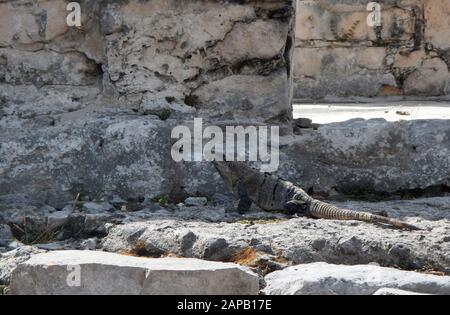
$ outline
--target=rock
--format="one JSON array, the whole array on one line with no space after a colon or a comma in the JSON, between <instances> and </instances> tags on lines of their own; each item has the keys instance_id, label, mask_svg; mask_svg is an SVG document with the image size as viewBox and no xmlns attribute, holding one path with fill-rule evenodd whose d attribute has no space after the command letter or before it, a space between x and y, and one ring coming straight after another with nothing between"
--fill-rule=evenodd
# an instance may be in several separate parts
<instances>
[{"instance_id":1,"label":"rock","mask_svg":"<svg viewBox=\"0 0 450 315\"><path fill-rule=\"evenodd\" d=\"M86 250L95 250L99 242L97 238L91 238L89 239L83 240L80 245L81 245L82 248Z\"/></svg>"},{"instance_id":2,"label":"rock","mask_svg":"<svg viewBox=\"0 0 450 315\"><path fill-rule=\"evenodd\" d=\"M86 195L103 197L115 193L126 199L152 198L169 194L182 186L187 195L201 195L209 198L218 193L229 193L223 181L210 163L175 163L170 156L170 134L173 127L184 122L170 119L165 122L151 116L139 117L129 115L97 113L60 123L51 128L31 130L20 128L3 133L3 144L0 148L0 155L10 156L0 162L0 168L4 174L0 178L0 191L12 194L28 194L30 203L38 202L60 209L75 199L79 190ZM446 170L450 168L450 164L445 154L450 151L448 137L450 126L443 120L422 120L398 122L352 120L345 122L323 125L315 129L281 142L279 176L298 184L304 189L322 195L389 196L397 194L416 197L439 188L448 186ZM27 169L23 168L22 159L27 159ZM36 206L34 212L44 212ZM40 150L40 155L33 154L34 150ZM63 168L66 175L60 175ZM127 211L134 208L127 205Z\"/></svg>"},{"instance_id":3,"label":"rock","mask_svg":"<svg viewBox=\"0 0 450 315\"><path fill-rule=\"evenodd\" d=\"M21 265L14 271L11 282L11 294L21 295L28 294L52 295L77 294L99 295L114 294L141 295L158 294L181 295L198 295L257 294L259 290L258 276L247 269L234 264L210 262L193 259L174 258L152 259L118 255L109 253L84 251L59 251L34 256L29 260ZM79 271L79 283L78 285L76 271Z\"/></svg>"},{"instance_id":4,"label":"rock","mask_svg":"<svg viewBox=\"0 0 450 315\"><path fill-rule=\"evenodd\" d=\"M292 264L300 264L321 261L336 264L365 264L376 262L383 266L398 267L409 270L432 269L450 274L450 258L447 254L450 250L450 242L443 242L443 236L450 234L449 213L448 209L449 197L409 200L403 200L378 203L358 202L343 202L335 204L356 210L371 211L375 209L384 209L390 217L398 218L421 227L423 231L403 231L367 223L352 221L319 220L306 218L292 218L288 216L259 211L255 209L241 216L228 212L219 207L182 207L171 213L134 213L124 224L111 227L99 246L106 251L140 253L139 255L154 257L169 253L179 256L215 260L234 261L235 257L249 248L261 254L275 255L282 261Z\"/></svg>"},{"instance_id":5,"label":"rock","mask_svg":"<svg viewBox=\"0 0 450 315\"><path fill-rule=\"evenodd\" d=\"M450 277L445 277L381 267L374 265L358 265L354 266L332 265L320 262L290 267L281 271L274 272L265 277L266 285L264 292L269 295L371 295L383 288L398 289L422 293L450 295Z\"/></svg>"},{"instance_id":6,"label":"rock","mask_svg":"<svg viewBox=\"0 0 450 315\"><path fill-rule=\"evenodd\" d=\"M299 184L304 190L320 195L372 196L396 196L405 197L427 195L439 196L439 186L447 187L450 185L446 171L450 166L450 162L447 158L450 153L450 125L444 120L418 120L391 122L375 119L369 120L353 119L348 121L321 125L316 131L303 134L292 139L280 150L280 167L277 174L283 178Z\"/></svg>"},{"instance_id":7,"label":"rock","mask_svg":"<svg viewBox=\"0 0 450 315\"><path fill-rule=\"evenodd\" d=\"M11 230L9 226L5 224L0 224L0 247L7 247L12 240L13 240L13 236Z\"/></svg>"},{"instance_id":8,"label":"rock","mask_svg":"<svg viewBox=\"0 0 450 315\"><path fill-rule=\"evenodd\" d=\"M386 48L382 47L328 47L305 47L297 48L294 57L294 96L298 99L317 99L335 96L341 97L358 96L364 96L368 97L375 96L383 85L396 85L395 78L392 74L386 74L384 67L384 60L387 53Z\"/></svg>"},{"instance_id":9,"label":"rock","mask_svg":"<svg viewBox=\"0 0 450 315\"><path fill-rule=\"evenodd\" d=\"M94 214L101 213L110 212L114 210L114 207L110 204L106 202L85 202L87 203L83 203L81 207L81 211L88 213Z\"/></svg>"},{"instance_id":10,"label":"rock","mask_svg":"<svg viewBox=\"0 0 450 315\"><path fill-rule=\"evenodd\" d=\"M33 246L39 249L40 249L48 251L53 251L60 250L64 249L64 245L60 243L52 242L54 243L38 244L34 244Z\"/></svg>"},{"instance_id":11,"label":"rock","mask_svg":"<svg viewBox=\"0 0 450 315\"><path fill-rule=\"evenodd\" d=\"M404 85L405 93L409 95L422 95L437 96L446 94L450 83L450 74L447 63L439 58L432 58L434 59L429 59L423 62L422 66L410 74L405 80Z\"/></svg>"},{"instance_id":12,"label":"rock","mask_svg":"<svg viewBox=\"0 0 450 315\"><path fill-rule=\"evenodd\" d=\"M0 253L0 284L9 284L11 275L14 269L21 263L29 259L32 255L45 252L43 251L31 246L22 246L5 253Z\"/></svg>"},{"instance_id":13,"label":"rock","mask_svg":"<svg viewBox=\"0 0 450 315\"><path fill-rule=\"evenodd\" d=\"M389 295L387 296L395 295L393 296L406 295L429 295L427 294L419 293L408 291L390 288L382 288L375 292L373 295L380 295L384 296Z\"/></svg>"},{"instance_id":14,"label":"rock","mask_svg":"<svg viewBox=\"0 0 450 315\"><path fill-rule=\"evenodd\" d=\"M186 206L198 206L196 207L204 206L206 205L208 201L207 198L203 197L188 197L184 202Z\"/></svg>"},{"instance_id":15,"label":"rock","mask_svg":"<svg viewBox=\"0 0 450 315\"><path fill-rule=\"evenodd\" d=\"M299 128L312 128L312 120L308 118L298 118L294 120L294 125Z\"/></svg>"},{"instance_id":16,"label":"rock","mask_svg":"<svg viewBox=\"0 0 450 315\"><path fill-rule=\"evenodd\" d=\"M58 229L62 227L67 224L74 209L70 208L67 207L61 211L57 211L50 214L47 217L48 224L51 229Z\"/></svg>"}]
</instances>

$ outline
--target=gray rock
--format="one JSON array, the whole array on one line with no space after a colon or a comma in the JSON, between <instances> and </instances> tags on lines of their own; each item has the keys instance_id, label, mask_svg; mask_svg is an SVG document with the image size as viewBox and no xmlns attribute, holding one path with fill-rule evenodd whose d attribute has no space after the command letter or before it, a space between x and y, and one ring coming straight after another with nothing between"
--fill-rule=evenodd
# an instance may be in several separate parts
<instances>
[{"instance_id":1,"label":"gray rock","mask_svg":"<svg viewBox=\"0 0 450 315\"><path fill-rule=\"evenodd\" d=\"M34 247L28 246L22 246L5 253L0 253L0 284L7 284L10 282L10 278L13 271L19 264L29 259L32 255L45 252L42 250L40 250Z\"/></svg>"},{"instance_id":2,"label":"gray rock","mask_svg":"<svg viewBox=\"0 0 450 315\"><path fill-rule=\"evenodd\" d=\"M80 245L83 249L88 250L95 250L99 242L97 238L91 238L89 239L83 240Z\"/></svg>"},{"instance_id":3,"label":"gray rock","mask_svg":"<svg viewBox=\"0 0 450 315\"><path fill-rule=\"evenodd\" d=\"M101 213L105 213L110 212L114 210L114 208L110 203L104 202L86 202L81 205L81 211L88 213L94 214Z\"/></svg>"},{"instance_id":4,"label":"gray rock","mask_svg":"<svg viewBox=\"0 0 450 315\"><path fill-rule=\"evenodd\" d=\"M157 294L184 295L192 294L196 295L227 294L257 294L259 290L258 276L247 269L234 264L210 262L193 259L168 258L158 259L140 258L101 252L81 251L59 251L36 255L26 262L22 264L14 271L11 282L11 294L41 294L45 295L60 294L93 294L97 295L116 294L138 295ZM79 279L75 273L79 270Z\"/></svg>"},{"instance_id":5,"label":"gray rock","mask_svg":"<svg viewBox=\"0 0 450 315\"><path fill-rule=\"evenodd\" d=\"M34 244L33 246L39 249L45 250L48 251L52 251L61 250L65 248L64 244L53 242L54 243L38 244Z\"/></svg>"},{"instance_id":6,"label":"gray rock","mask_svg":"<svg viewBox=\"0 0 450 315\"><path fill-rule=\"evenodd\" d=\"M199 206L204 206L206 205L208 201L206 197L188 197L184 202L186 206L196 206L201 207Z\"/></svg>"},{"instance_id":7,"label":"gray rock","mask_svg":"<svg viewBox=\"0 0 450 315\"><path fill-rule=\"evenodd\" d=\"M294 120L294 125L299 128L312 128L312 120L308 118L298 118Z\"/></svg>"},{"instance_id":8,"label":"gray rock","mask_svg":"<svg viewBox=\"0 0 450 315\"><path fill-rule=\"evenodd\" d=\"M304 190L323 195L345 195L365 197L376 196L419 196L429 194L436 195L445 191L450 185L446 170L450 169L450 162L447 158L450 154L450 126L446 120L419 120L392 122L381 120L370 120L357 119L344 122L321 125L319 129L290 139L285 139L285 144L280 154L280 166L278 173L281 177L299 184Z\"/></svg>"},{"instance_id":9,"label":"gray rock","mask_svg":"<svg viewBox=\"0 0 450 315\"><path fill-rule=\"evenodd\" d=\"M334 265L321 262L295 266L279 271L274 272L265 277L266 285L264 292L269 295L371 295L383 288L391 288L422 293L450 295L450 277L445 277L425 274L409 271L402 271L397 269L380 267L375 265L358 265L354 266Z\"/></svg>"},{"instance_id":10,"label":"gray rock","mask_svg":"<svg viewBox=\"0 0 450 315\"><path fill-rule=\"evenodd\" d=\"M390 288L383 288L378 290L372 295L391 296L396 296L415 295L428 295L428 294L412 292L398 289Z\"/></svg>"},{"instance_id":11,"label":"gray rock","mask_svg":"<svg viewBox=\"0 0 450 315\"><path fill-rule=\"evenodd\" d=\"M447 210L449 197L385 202L381 203L383 209L392 217L401 219L421 227L423 231L405 231L393 229L378 225L354 221L319 220L307 218L292 218L288 216L253 210L242 216L231 213L220 207L180 208L173 212L159 213L141 212L127 218L127 222L110 228L100 247L110 252L134 251L138 248L146 248L140 254L150 256L158 256L164 253L172 253L179 256L215 260L230 260L245 249L250 248L262 254L277 255L279 259L292 264L299 264L320 261L336 264L365 264L376 262L383 266L398 267L409 270L430 268L450 274L450 258L447 253L450 252L450 242L444 242L444 236L450 234L450 223ZM362 210L380 209L376 203L350 202L344 204Z\"/></svg>"},{"instance_id":12,"label":"gray rock","mask_svg":"<svg viewBox=\"0 0 450 315\"><path fill-rule=\"evenodd\" d=\"M61 211L57 211L49 214L47 217L48 224L51 229L57 229L62 227L66 224L68 223L70 216L73 212L73 209L70 209L66 207L66 208Z\"/></svg>"},{"instance_id":13,"label":"gray rock","mask_svg":"<svg viewBox=\"0 0 450 315\"><path fill-rule=\"evenodd\" d=\"M13 236L11 230L9 226L5 224L0 224L0 247L7 247L12 240L13 240Z\"/></svg>"}]
</instances>

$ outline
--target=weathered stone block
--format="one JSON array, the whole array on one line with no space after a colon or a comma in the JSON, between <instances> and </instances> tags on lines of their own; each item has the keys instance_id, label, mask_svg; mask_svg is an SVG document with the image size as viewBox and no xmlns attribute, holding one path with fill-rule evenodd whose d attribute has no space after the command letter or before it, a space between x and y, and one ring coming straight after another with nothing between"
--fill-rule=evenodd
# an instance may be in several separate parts
<instances>
[{"instance_id":1,"label":"weathered stone block","mask_svg":"<svg viewBox=\"0 0 450 315\"><path fill-rule=\"evenodd\" d=\"M449 37L450 29L450 0L428 0L424 1L425 11L425 19L426 23L425 32L425 40L430 43L435 47L441 49L450 49L450 35Z\"/></svg>"},{"instance_id":2,"label":"weathered stone block","mask_svg":"<svg viewBox=\"0 0 450 315\"><path fill-rule=\"evenodd\" d=\"M356 295L371 295L381 288L391 288L423 293L450 295L450 277L444 277L394 269L390 268L385 268L374 265L359 265L355 266L333 265L322 263L313 263L311 264L301 265L290 267L284 270L275 272L270 274L265 278L267 286L263 291L269 295Z\"/></svg>"},{"instance_id":3,"label":"weathered stone block","mask_svg":"<svg viewBox=\"0 0 450 315\"><path fill-rule=\"evenodd\" d=\"M369 195L378 191L388 195L412 192L416 189L420 192L435 187L439 192L439 187L447 187L449 183L448 170L450 166L450 126L446 120L418 120L394 122L388 122L382 119L373 119L367 121L363 119L354 119L350 121L323 125L315 132L306 133L298 137L281 151L279 173L282 177L300 183L303 188L321 194L333 194L333 191L349 195Z\"/></svg>"},{"instance_id":4,"label":"weathered stone block","mask_svg":"<svg viewBox=\"0 0 450 315\"><path fill-rule=\"evenodd\" d=\"M449 0L436 0L432 1L416 0L384 1L379 3L381 7L381 27L370 27L366 21L370 12L366 10L368 1L352 1L332 0L304 1L298 0L296 35L294 90L295 99L313 99L360 96L364 97L381 96L444 96L449 94L445 71L441 70L430 71L426 59L440 58L449 68L450 58L448 35L450 29L448 19L450 4ZM371 72L367 72L354 62L350 53L346 68L345 75L319 67L320 62L316 61L313 55L309 54L308 49L339 49L343 47L359 50L371 57L374 48L385 47L384 62L375 67L370 68ZM315 76L311 78L302 66L298 66L299 60L307 67L315 69ZM420 82L424 76L430 77L436 74L436 79L429 83ZM325 78L320 81L317 77ZM439 66L443 70L446 66Z\"/></svg>"},{"instance_id":5,"label":"weathered stone block","mask_svg":"<svg viewBox=\"0 0 450 315\"><path fill-rule=\"evenodd\" d=\"M298 49L294 57L294 66L296 70L295 74L294 91L296 98L321 98L329 95L342 96L360 95L363 96L376 96L382 85L396 86L396 81L393 75L385 71L385 63L387 52L386 48L382 47L324 47L322 48L304 48Z\"/></svg>"},{"instance_id":6,"label":"weathered stone block","mask_svg":"<svg viewBox=\"0 0 450 315\"><path fill-rule=\"evenodd\" d=\"M186 106L195 109L207 116L211 107L218 115L231 111L234 115L255 116L268 120L282 113L289 116L290 102L290 53L295 13L295 5L289 1L262 1L255 4L242 4L222 2L188 1L181 10L177 1L169 1L162 7L154 1L149 3L130 3L112 8L109 15L118 16L115 20L123 21L122 31L113 33L108 31L106 50L109 78L120 94L133 94L138 104L146 106L147 100L156 101L169 109L177 110ZM269 95L260 93L267 90L267 82L274 82ZM276 15L281 10L288 12L283 16Z\"/></svg>"},{"instance_id":7,"label":"weathered stone block","mask_svg":"<svg viewBox=\"0 0 450 315\"><path fill-rule=\"evenodd\" d=\"M381 30L374 29L367 24L367 17L369 13L366 9L368 2L364 1L349 2L345 1L320 0L318 1L298 1L298 13L296 29L296 38L301 41L316 40L343 42L347 41L351 42L358 41L397 41L401 40L406 41L410 40L415 31L415 19L411 6L393 6L389 3L382 3L382 22L383 26Z\"/></svg>"},{"instance_id":8,"label":"weathered stone block","mask_svg":"<svg viewBox=\"0 0 450 315\"><path fill-rule=\"evenodd\" d=\"M36 255L16 268L11 278L11 294L21 295L28 294L51 295L81 294L94 295L218 295L238 295L257 294L259 290L259 280L257 275L245 268L234 264L203 261L194 259L174 258L151 259L133 257L101 252L79 251L56 251L48 253ZM79 286L77 282L76 271L79 271Z\"/></svg>"},{"instance_id":9,"label":"weathered stone block","mask_svg":"<svg viewBox=\"0 0 450 315\"><path fill-rule=\"evenodd\" d=\"M432 58L424 61L422 65L419 67L407 77L404 83L404 87L406 95L424 95L437 96L447 94L450 90L450 73L447 65L441 58Z\"/></svg>"},{"instance_id":10,"label":"weathered stone block","mask_svg":"<svg viewBox=\"0 0 450 315\"><path fill-rule=\"evenodd\" d=\"M65 22L67 0L46 0L36 1L27 0L18 2L1 3L0 23L2 30L0 37L0 47L9 47L0 54L0 83L19 84L49 85L98 86L102 83L104 95L120 101L124 107L140 109L144 113L166 110L209 116L211 112L204 107L220 107L219 113L235 112L234 115L255 116L261 121L283 116L290 118L291 91L289 87L292 79L291 62L294 35L295 1L288 0L276 1L240 2L195 0L187 1L181 7L178 1L131 1L127 2L81 1L82 17L82 28L69 28ZM237 83L223 98L219 86L228 79ZM271 88L271 93L257 95L260 91L267 90L267 82L274 78L277 82ZM207 90L208 97L202 98L203 89Z\"/></svg>"}]
</instances>

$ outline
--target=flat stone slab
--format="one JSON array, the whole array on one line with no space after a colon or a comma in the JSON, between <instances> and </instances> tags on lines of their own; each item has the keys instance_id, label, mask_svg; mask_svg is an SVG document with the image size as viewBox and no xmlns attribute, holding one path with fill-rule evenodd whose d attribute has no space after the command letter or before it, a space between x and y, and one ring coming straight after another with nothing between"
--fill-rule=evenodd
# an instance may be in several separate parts
<instances>
[{"instance_id":1,"label":"flat stone slab","mask_svg":"<svg viewBox=\"0 0 450 315\"><path fill-rule=\"evenodd\" d=\"M196 259L172 258L150 259L93 251L56 251L37 255L17 267L13 273L11 281L11 294L20 295L65 295L69 294L96 295L157 295L161 294L174 295L220 295L257 294L259 290L259 277L246 268L230 263L209 262Z\"/></svg>"},{"instance_id":2,"label":"flat stone slab","mask_svg":"<svg viewBox=\"0 0 450 315\"><path fill-rule=\"evenodd\" d=\"M357 265L353 266L335 265L321 262L295 266L271 273L265 279L267 286L263 291L269 295L372 295L379 290L384 288L397 289L421 293L450 295L450 277L433 275L382 267L375 265Z\"/></svg>"}]
</instances>

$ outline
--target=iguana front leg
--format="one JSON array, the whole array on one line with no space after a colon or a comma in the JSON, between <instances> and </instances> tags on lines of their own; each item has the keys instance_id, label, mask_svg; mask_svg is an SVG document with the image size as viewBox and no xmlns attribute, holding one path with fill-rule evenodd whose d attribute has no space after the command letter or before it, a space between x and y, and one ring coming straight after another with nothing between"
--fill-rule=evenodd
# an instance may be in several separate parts
<instances>
[{"instance_id":1,"label":"iguana front leg","mask_svg":"<svg viewBox=\"0 0 450 315\"><path fill-rule=\"evenodd\" d=\"M252 203L253 203L243 185L239 184L237 187L237 192L239 199L239 201L237 209L240 214L242 214L250 210Z\"/></svg>"}]
</instances>

